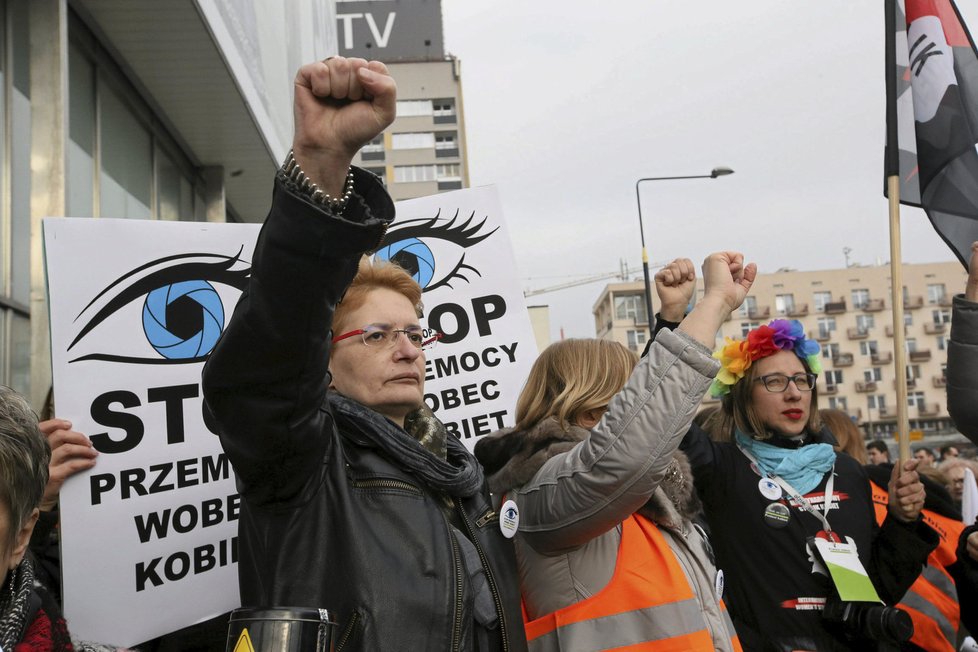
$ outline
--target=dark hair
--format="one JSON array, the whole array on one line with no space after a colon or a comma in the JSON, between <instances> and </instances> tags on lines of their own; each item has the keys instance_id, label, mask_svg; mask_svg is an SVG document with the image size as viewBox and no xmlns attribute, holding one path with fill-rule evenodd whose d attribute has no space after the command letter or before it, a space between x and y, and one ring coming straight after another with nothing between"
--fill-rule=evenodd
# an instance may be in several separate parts
<instances>
[{"instance_id":1,"label":"dark hair","mask_svg":"<svg viewBox=\"0 0 978 652\"><path fill-rule=\"evenodd\" d=\"M10 530L6 544L11 546L16 540L17 533L29 519L34 509L40 505L48 478L48 466L50 459L50 451L47 441L39 429L37 416L26 399L10 388L0 384L0 498L5 504L10 516Z\"/></svg>"},{"instance_id":2,"label":"dark hair","mask_svg":"<svg viewBox=\"0 0 978 652\"><path fill-rule=\"evenodd\" d=\"M914 449L914 453L921 451L925 452L928 456L932 458L936 457L932 449L925 446L921 446Z\"/></svg>"},{"instance_id":3,"label":"dark hair","mask_svg":"<svg viewBox=\"0 0 978 652\"><path fill-rule=\"evenodd\" d=\"M867 450L874 449L882 453L886 454L889 460L889 449L887 445L884 441L877 439L867 442L866 446Z\"/></svg>"}]
</instances>

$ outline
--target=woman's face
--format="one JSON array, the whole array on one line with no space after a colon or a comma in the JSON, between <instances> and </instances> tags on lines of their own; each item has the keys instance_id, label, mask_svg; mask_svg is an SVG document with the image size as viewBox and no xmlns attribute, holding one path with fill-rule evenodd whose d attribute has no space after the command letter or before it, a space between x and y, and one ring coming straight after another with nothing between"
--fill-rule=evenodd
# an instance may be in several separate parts
<instances>
[{"instance_id":1,"label":"woman's face","mask_svg":"<svg viewBox=\"0 0 978 652\"><path fill-rule=\"evenodd\" d=\"M755 373L751 395L752 406L755 413L767 430L789 437L801 435L804 431L809 420L812 391L800 391L795 382L789 382L784 392L770 392L760 378L772 374L782 374L789 377L808 372L800 360L792 351L780 351L754 363Z\"/></svg>"}]
</instances>

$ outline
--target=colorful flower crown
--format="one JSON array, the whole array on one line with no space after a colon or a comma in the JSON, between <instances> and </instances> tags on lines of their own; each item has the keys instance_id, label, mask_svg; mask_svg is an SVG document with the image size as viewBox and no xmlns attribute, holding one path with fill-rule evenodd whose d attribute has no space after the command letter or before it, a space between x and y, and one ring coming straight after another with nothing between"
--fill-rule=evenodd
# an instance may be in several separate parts
<instances>
[{"instance_id":1,"label":"colorful flower crown","mask_svg":"<svg viewBox=\"0 0 978 652\"><path fill-rule=\"evenodd\" d=\"M714 397L722 397L730 392L730 388L744 377L752 362L769 356L782 350L793 350L799 358L806 361L811 372L817 374L822 370L819 356L820 350L818 343L805 337L804 328L801 321L777 319L748 332L745 340L734 340L728 337L724 346L714 352L713 357L721 361L721 367L710 388L710 395Z\"/></svg>"}]
</instances>

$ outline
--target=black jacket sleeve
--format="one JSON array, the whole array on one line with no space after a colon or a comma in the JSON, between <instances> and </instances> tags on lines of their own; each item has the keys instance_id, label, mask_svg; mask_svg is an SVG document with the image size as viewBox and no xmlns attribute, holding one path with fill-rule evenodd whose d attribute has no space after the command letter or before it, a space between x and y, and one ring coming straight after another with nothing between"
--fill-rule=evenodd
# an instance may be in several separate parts
<instances>
[{"instance_id":1,"label":"black jacket sleeve","mask_svg":"<svg viewBox=\"0 0 978 652\"><path fill-rule=\"evenodd\" d=\"M377 248L393 215L393 203L374 175L355 169L355 192L341 217L328 212L276 179L271 209L256 243L249 284L240 298L228 326L204 368L202 380L207 424L217 433L237 475L239 488L254 503L286 501L296 496L328 453L331 416L323 401L329 384L328 367L333 312L357 271L361 254Z\"/></svg>"},{"instance_id":2,"label":"black jacket sleeve","mask_svg":"<svg viewBox=\"0 0 978 652\"><path fill-rule=\"evenodd\" d=\"M978 561L969 556L966 549L967 538L978 531L978 522L963 531L959 539L957 554L957 561L946 569L954 580L957 589L962 623L971 633L978 632Z\"/></svg>"},{"instance_id":3,"label":"black jacket sleeve","mask_svg":"<svg viewBox=\"0 0 978 652\"><path fill-rule=\"evenodd\" d=\"M951 331L947 354L947 401L949 414L958 430L978 445L978 304L964 299L963 295L956 295L953 300Z\"/></svg>"}]
</instances>

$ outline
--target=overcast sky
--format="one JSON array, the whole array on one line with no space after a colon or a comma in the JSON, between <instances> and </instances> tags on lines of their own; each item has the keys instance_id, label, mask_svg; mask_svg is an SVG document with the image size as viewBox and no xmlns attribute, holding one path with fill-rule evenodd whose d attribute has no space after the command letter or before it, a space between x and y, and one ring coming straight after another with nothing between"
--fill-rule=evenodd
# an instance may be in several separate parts
<instances>
[{"instance_id":1,"label":"overcast sky","mask_svg":"<svg viewBox=\"0 0 978 652\"><path fill-rule=\"evenodd\" d=\"M524 289L542 288L619 269L620 258L634 269L642 265L634 181L642 177L708 174L713 167L730 166L736 174L716 179L642 183L642 210L650 261L657 262L687 255L699 264L710 251L729 248L742 251L765 273L785 267L804 270L844 267L843 247L851 247L850 262L867 265L889 260L887 203L882 194L882 158L884 138L884 31L883 2L753 0L748 3L714 0L589 2L558 0L442 0L446 48L460 58L471 183L498 185ZM552 336L595 336L591 308L607 281L530 297L527 303L551 306ZM903 260L908 263L955 260L919 209L902 207ZM978 29L978 6L958 3L967 24Z\"/></svg>"}]
</instances>

